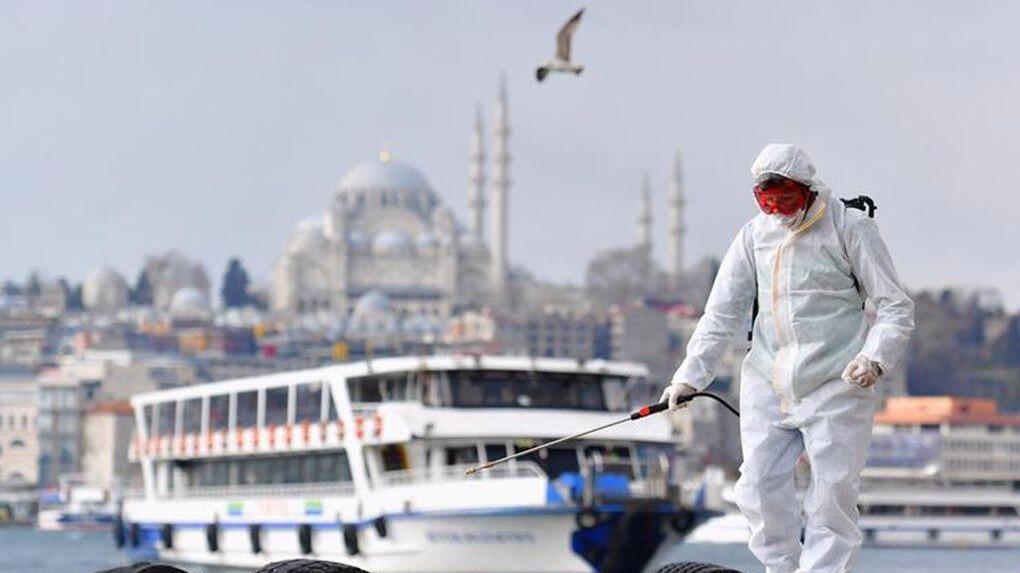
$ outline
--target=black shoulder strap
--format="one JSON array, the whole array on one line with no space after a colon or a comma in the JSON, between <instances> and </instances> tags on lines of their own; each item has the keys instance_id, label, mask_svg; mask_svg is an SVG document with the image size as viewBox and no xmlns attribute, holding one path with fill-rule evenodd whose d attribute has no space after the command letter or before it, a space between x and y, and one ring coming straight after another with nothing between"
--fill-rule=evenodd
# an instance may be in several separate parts
<instances>
[{"instance_id":1,"label":"black shoulder strap","mask_svg":"<svg viewBox=\"0 0 1020 573\"><path fill-rule=\"evenodd\" d=\"M840 199L846 208L858 209L865 212L869 218L874 218L874 212L878 209L874 201L871 197L864 195L860 195L856 198L852 199Z\"/></svg>"}]
</instances>

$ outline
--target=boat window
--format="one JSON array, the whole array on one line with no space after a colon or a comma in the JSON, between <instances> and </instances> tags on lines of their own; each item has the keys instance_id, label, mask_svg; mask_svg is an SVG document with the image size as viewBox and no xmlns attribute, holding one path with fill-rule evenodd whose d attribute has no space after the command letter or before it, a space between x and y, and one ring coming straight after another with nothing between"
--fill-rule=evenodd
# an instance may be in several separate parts
<instances>
[{"instance_id":1,"label":"boat window","mask_svg":"<svg viewBox=\"0 0 1020 573\"><path fill-rule=\"evenodd\" d=\"M147 432L150 436L158 435L157 430L154 425L154 415L153 417L154 407L151 405L146 405L142 407L143 422Z\"/></svg>"},{"instance_id":2,"label":"boat window","mask_svg":"<svg viewBox=\"0 0 1020 573\"><path fill-rule=\"evenodd\" d=\"M202 402L201 398L187 399L182 404L183 409L182 416L182 434L196 434L201 432L202 406Z\"/></svg>"},{"instance_id":3,"label":"boat window","mask_svg":"<svg viewBox=\"0 0 1020 573\"><path fill-rule=\"evenodd\" d=\"M405 401L409 399L408 388L408 377L404 375L383 378L381 382L382 384L382 401Z\"/></svg>"},{"instance_id":4,"label":"boat window","mask_svg":"<svg viewBox=\"0 0 1020 573\"><path fill-rule=\"evenodd\" d=\"M258 395L256 391L240 392L236 396L236 420L235 427L239 429L255 427L257 425L258 409Z\"/></svg>"},{"instance_id":5,"label":"boat window","mask_svg":"<svg viewBox=\"0 0 1020 573\"><path fill-rule=\"evenodd\" d=\"M445 448L446 461L446 465L455 465L474 464L478 463L478 450L476 446L470 445L471 446L449 447Z\"/></svg>"},{"instance_id":6,"label":"boat window","mask_svg":"<svg viewBox=\"0 0 1020 573\"><path fill-rule=\"evenodd\" d=\"M549 477L550 479L554 479L565 473L578 473L579 469L578 454L576 448L549 448L544 450L539 451L536 456L529 458L536 462ZM527 448L516 447L515 450L520 451Z\"/></svg>"},{"instance_id":7,"label":"boat window","mask_svg":"<svg viewBox=\"0 0 1020 573\"><path fill-rule=\"evenodd\" d=\"M353 378L348 380L348 388L351 402L382 402L381 385L379 377L362 377L360 378Z\"/></svg>"},{"instance_id":8,"label":"boat window","mask_svg":"<svg viewBox=\"0 0 1020 573\"><path fill-rule=\"evenodd\" d=\"M156 434L162 436L173 435L175 431L176 417L176 402L163 402L158 405L157 422L158 426Z\"/></svg>"},{"instance_id":9,"label":"boat window","mask_svg":"<svg viewBox=\"0 0 1020 573\"><path fill-rule=\"evenodd\" d=\"M283 425L287 424L288 414L287 410L288 406L288 387L270 388L265 391L265 426Z\"/></svg>"},{"instance_id":10,"label":"boat window","mask_svg":"<svg viewBox=\"0 0 1020 573\"><path fill-rule=\"evenodd\" d=\"M383 466L383 471L387 472L394 471L405 470L409 468L409 463L405 447L399 444L391 444L385 446L380 449L380 455Z\"/></svg>"},{"instance_id":11,"label":"boat window","mask_svg":"<svg viewBox=\"0 0 1020 573\"><path fill-rule=\"evenodd\" d=\"M506 371L462 371L451 373L452 403L454 407L498 407L502 408L519 407L594 410L626 410L625 381L619 377L606 377L588 374Z\"/></svg>"},{"instance_id":12,"label":"boat window","mask_svg":"<svg viewBox=\"0 0 1020 573\"><path fill-rule=\"evenodd\" d=\"M228 429L229 419L229 395L215 395L210 397L209 404L209 431L219 431Z\"/></svg>"},{"instance_id":13,"label":"boat window","mask_svg":"<svg viewBox=\"0 0 1020 573\"><path fill-rule=\"evenodd\" d=\"M505 444L486 444L484 449L485 451L486 461L493 461L505 457L507 454L507 449Z\"/></svg>"},{"instance_id":14,"label":"boat window","mask_svg":"<svg viewBox=\"0 0 1020 573\"><path fill-rule=\"evenodd\" d=\"M602 377L602 392L604 396L606 409L612 411L624 411L628 409L626 385L625 379L617 377Z\"/></svg>"},{"instance_id":15,"label":"boat window","mask_svg":"<svg viewBox=\"0 0 1020 573\"><path fill-rule=\"evenodd\" d=\"M325 399L327 403L326 418L327 421L336 421L338 418L338 413L337 408L332 396L332 392L326 392Z\"/></svg>"},{"instance_id":16,"label":"boat window","mask_svg":"<svg viewBox=\"0 0 1020 573\"><path fill-rule=\"evenodd\" d=\"M183 465L190 486L196 487L235 485L246 486L313 483L327 483L350 482L351 478L346 452L331 452L326 453L279 456L238 460L204 460L187 463Z\"/></svg>"},{"instance_id":17,"label":"boat window","mask_svg":"<svg viewBox=\"0 0 1020 573\"><path fill-rule=\"evenodd\" d=\"M315 423L320 421L322 414L323 390L323 384L318 382L310 384L301 384L296 387L295 402L295 422L299 424L305 422Z\"/></svg>"}]
</instances>

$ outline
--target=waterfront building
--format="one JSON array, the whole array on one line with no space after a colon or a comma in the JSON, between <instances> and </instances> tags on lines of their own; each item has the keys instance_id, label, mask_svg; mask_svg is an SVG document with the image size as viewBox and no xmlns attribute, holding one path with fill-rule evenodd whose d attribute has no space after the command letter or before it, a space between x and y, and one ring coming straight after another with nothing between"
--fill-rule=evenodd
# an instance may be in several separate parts
<instances>
[{"instance_id":1,"label":"waterfront building","mask_svg":"<svg viewBox=\"0 0 1020 573\"><path fill-rule=\"evenodd\" d=\"M37 476L38 446L36 431L37 408L36 401L36 389L30 369L6 367L0 370L0 489L26 487L35 484Z\"/></svg>"},{"instance_id":2,"label":"waterfront building","mask_svg":"<svg viewBox=\"0 0 1020 573\"><path fill-rule=\"evenodd\" d=\"M876 415L870 458L863 477L871 482L894 479L927 484L997 484L1020 488L1020 416L999 413L995 400L936 396L932 397L891 397L886 402L885 408Z\"/></svg>"}]
</instances>

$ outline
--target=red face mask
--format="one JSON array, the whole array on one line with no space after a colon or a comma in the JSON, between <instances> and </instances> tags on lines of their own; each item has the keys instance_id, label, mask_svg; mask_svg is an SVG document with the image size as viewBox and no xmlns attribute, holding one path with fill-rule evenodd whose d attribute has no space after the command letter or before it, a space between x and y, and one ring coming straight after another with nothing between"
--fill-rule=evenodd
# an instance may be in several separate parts
<instances>
[{"instance_id":1,"label":"red face mask","mask_svg":"<svg viewBox=\"0 0 1020 573\"><path fill-rule=\"evenodd\" d=\"M765 181L754 187L754 195L761 210L768 215L777 214L788 216L795 214L806 205L810 197L810 192L806 186L793 180L782 178L773 178Z\"/></svg>"}]
</instances>

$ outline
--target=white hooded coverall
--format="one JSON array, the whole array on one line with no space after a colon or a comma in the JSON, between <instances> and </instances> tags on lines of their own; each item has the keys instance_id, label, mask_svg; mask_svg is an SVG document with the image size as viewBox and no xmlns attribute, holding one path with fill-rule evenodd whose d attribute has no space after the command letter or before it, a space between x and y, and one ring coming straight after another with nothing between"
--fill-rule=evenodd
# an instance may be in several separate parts
<instances>
[{"instance_id":1,"label":"white hooded coverall","mask_svg":"<svg viewBox=\"0 0 1020 573\"><path fill-rule=\"evenodd\" d=\"M742 364L740 399L743 461L735 491L738 505L751 525L750 549L770 573L843 573L852 569L862 537L857 526L859 477L865 463L876 402L874 387L866 390L841 380L841 372L858 353L878 363L886 373L903 357L913 325L913 304L901 285L890 256L874 222L859 210L846 208L815 176L815 169L805 152L787 144L771 144L764 149L751 167L755 180L770 172L805 183L818 194L797 226L782 226L779 217L760 213L742 228L723 259L703 315L687 347L687 355L671 380L702 390L713 381L716 366L737 332L746 326L756 294L760 308L753 327L752 347ZM793 480L795 462L805 452L811 467L811 482L801 509L797 502ZM863 310L863 297L870 299L878 313L869 330ZM806 527L804 544L799 541L802 525Z\"/></svg>"}]
</instances>

